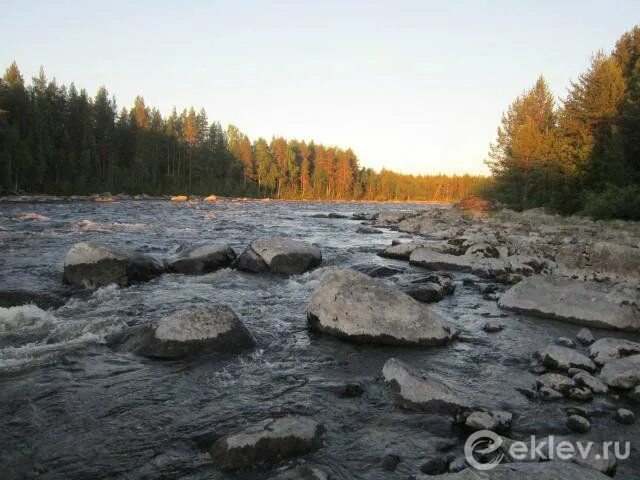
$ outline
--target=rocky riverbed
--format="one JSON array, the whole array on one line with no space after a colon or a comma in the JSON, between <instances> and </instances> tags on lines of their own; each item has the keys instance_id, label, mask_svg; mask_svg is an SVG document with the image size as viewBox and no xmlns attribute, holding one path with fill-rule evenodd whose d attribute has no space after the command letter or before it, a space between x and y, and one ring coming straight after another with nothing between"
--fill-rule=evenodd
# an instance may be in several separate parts
<instances>
[{"instance_id":1,"label":"rocky riverbed","mask_svg":"<svg viewBox=\"0 0 640 480\"><path fill-rule=\"evenodd\" d=\"M0 406L3 478L349 479L476 478L464 459L463 447L470 432L487 429L500 434L505 445L534 435L572 441L631 441L630 458L616 461L592 457L565 462L508 463L493 470L488 478L636 479L640 474L640 428L634 418L640 407L640 225L551 216L538 211L475 212L440 205L234 201L190 202L112 198L108 202L85 200L0 203Z\"/></svg>"}]
</instances>

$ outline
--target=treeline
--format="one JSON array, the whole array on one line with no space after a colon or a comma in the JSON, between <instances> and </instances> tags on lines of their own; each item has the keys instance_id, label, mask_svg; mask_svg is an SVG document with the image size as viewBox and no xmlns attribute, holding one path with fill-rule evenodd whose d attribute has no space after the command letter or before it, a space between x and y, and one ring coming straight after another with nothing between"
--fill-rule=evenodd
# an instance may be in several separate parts
<instances>
[{"instance_id":1,"label":"treeline","mask_svg":"<svg viewBox=\"0 0 640 480\"><path fill-rule=\"evenodd\" d=\"M640 27L636 26L621 37L610 54L599 52L593 56L590 67L572 84L566 97L557 104L543 77L539 78L533 87L515 100L503 116L496 140L491 147L488 163L494 176L493 194L500 200L518 209L542 206L566 214L580 212L599 218L640 219Z\"/></svg>"},{"instance_id":2,"label":"treeline","mask_svg":"<svg viewBox=\"0 0 640 480\"><path fill-rule=\"evenodd\" d=\"M89 194L99 192L125 193L266 196L294 199L428 200L453 201L465 197L479 189L486 179L472 176L423 176L403 175L384 170L379 173L359 166L358 158L352 150L277 137L252 141L234 125L224 129L216 122L209 123L205 110L186 109L179 113L175 110L166 118L155 108L149 108L139 96L131 108L118 110L115 100L103 86L93 98L72 84L68 87L47 80L43 71L27 87L15 61L9 66L0 83L0 187L4 193Z\"/></svg>"}]
</instances>

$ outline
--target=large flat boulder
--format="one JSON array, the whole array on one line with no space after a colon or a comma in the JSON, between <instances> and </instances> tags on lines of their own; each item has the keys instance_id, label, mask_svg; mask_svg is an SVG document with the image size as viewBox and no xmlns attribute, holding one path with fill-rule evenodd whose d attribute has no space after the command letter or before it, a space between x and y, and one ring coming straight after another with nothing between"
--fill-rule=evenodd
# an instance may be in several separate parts
<instances>
[{"instance_id":1,"label":"large flat boulder","mask_svg":"<svg viewBox=\"0 0 640 480\"><path fill-rule=\"evenodd\" d=\"M428 378L421 372L407 364L395 358L390 358L383 366L382 373L384 380L394 390L396 403L403 408L416 411L432 413L455 413L459 411L468 409L469 405L455 394L445 385L433 379Z\"/></svg>"},{"instance_id":2,"label":"large flat boulder","mask_svg":"<svg viewBox=\"0 0 640 480\"><path fill-rule=\"evenodd\" d=\"M240 256L236 263L238 269L255 273L268 272L287 275L303 273L319 265L323 259L320 249L314 245L284 237L271 236L255 239Z\"/></svg>"},{"instance_id":3,"label":"large flat boulder","mask_svg":"<svg viewBox=\"0 0 640 480\"><path fill-rule=\"evenodd\" d=\"M310 328L354 342L393 345L440 345L449 343L455 330L445 319L408 295L366 275L351 269L334 269L325 274L320 285L310 300L308 306L308 319Z\"/></svg>"},{"instance_id":4,"label":"large flat boulder","mask_svg":"<svg viewBox=\"0 0 640 480\"><path fill-rule=\"evenodd\" d=\"M611 388L628 390L640 385L640 355L635 355L610 361L604 365L600 373L600 379Z\"/></svg>"},{"instance_id":5,"label":"large flat boulder","mask_svg":"<svg viewBox=\"0 0 640 480\"><path fill-rule=\"evenodd\" d=\"M66 283L92 288L108 285L114 283L124 287L134 283L147 281L163 273L165 269L162 263L149 256L128 252L105 245L89 242L81 242L74 245L65 256L63 279Z\"/></svg>"},{"instance_id":6,"label":"large flat boulder","mask_svg":"<svg viewBox=\"0 0 640 480\"><path fill-rule=\"evenodd\" d=\"M481 258L474 255L455 255L439 252L433 249L426 247L422 247L414 250L411 254L409 260L411 264L420 266L430 270L438 270L455 271L472 273L478 276L486 278L497 278L505 275L512 270L511 264L504 260L499 258Z\"/></svg>"},{"instance_id":7,"label":"large flat boulder","mask_svg":"<svg viewBox=\"0 0 640 480\"><path fill-rule=\"evenodd\" d=\"M170 271L179 273L196 275L208 273L231 265L236 258L236 254L230 246L225 244L209 244L207 245L197 245L186 248L179 252L169 263L169 267Z\"/></svg>"},{"instance_id":8,"label":"large flat boulder","mask_svg":"<svg viewBox=\"0 0 640 480\"><path fill-rule=\"evenodd\" d=\"M502 295L498 303L500 307L526 314L573 323L590 327L607 328L636 331L640 329L640 314L634 304L638 298L631 298L624 293L608 285L559 277L537 275L524 280L514 286Z\"/></svg>"},{"instance_id":9,"label":"large flat boulder","mask_svg":"<svg viewBox=\"0 0 640 480\"><path fill-rule=\"evenodd\" d=\"M269 418L242 431L225 436L217 440L210 449L210 454L216 467L223 471L241 471L270 468L289 458L306 454L320 447L323 427L310 417L294 415L275 419Z\"/></svg>"},{"instance_id":10,"label":"large flat boulder","mask_svg":"<svg viewBox=\"0 0 640 480\"><path fill-rule=\"evenodd\" d=\"M178 359L198 354L215 352L224 353L236 353L254 346L255 342L249 332L230 307L217 305L208 307L198 307L181 310L167 316L156 322L135 327L113 335L107 338L107 343L114 348L121 351L128 351L141 356L163 359Z\"/></svg>"},{"instance_id":11,"label":"large flat boulder","mask_svg":"<svg viewBox=\"0 0 640 480\"><path fill-rule=\"evenodd\" d=\"M498 480L611 480L608 476L593 469L568 462L552 461L554 462L539 462L507 463L498 465L492 469L480 472L471 467L456 473L449 473L435 476L425 475L414 476L416 480Z\"/></svg>"}]
</instances>

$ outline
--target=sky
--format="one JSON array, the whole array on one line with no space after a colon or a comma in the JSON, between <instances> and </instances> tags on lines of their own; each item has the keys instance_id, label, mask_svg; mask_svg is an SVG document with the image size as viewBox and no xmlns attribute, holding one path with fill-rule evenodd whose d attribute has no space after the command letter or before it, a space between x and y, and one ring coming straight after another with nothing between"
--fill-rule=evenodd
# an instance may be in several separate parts
<instances>
[{"instance_id":1,"label":"sky","mask_svg":"<svg viewBox=\"0 0 640 480\"><path fill-rule=\"evenodd\" d=\"M132 105L136 95L142 95L147 105L158 107L163 114L192 105L205 108L210 119L237 126L252 139L279 135L354 149L362 166L420 174L488 174L484 161L504 110L543 73L557 97L564 97L569 86L588 65L590 56L599 49L611 51L617 38L640 20L639 0L430 1L290 0L237 1L60 1L0 0L0 65L4 70L15 58L26 79L37 74L42 64L48 77L66 84L73 82L93 95L102 84L116 97L119 107Z\"/></svg>"}]
</instances>

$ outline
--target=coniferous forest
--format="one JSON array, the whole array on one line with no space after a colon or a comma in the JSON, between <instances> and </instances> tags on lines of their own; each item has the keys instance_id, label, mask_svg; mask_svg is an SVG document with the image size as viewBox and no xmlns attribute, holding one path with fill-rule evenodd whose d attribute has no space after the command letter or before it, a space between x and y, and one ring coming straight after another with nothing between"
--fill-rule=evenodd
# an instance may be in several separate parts
<instances>
[{"instance_id":1,"label":"coniferous forest","mask_svg":"<svg viewBox=\"0 0 640 480\"><path fill-rule=\"evenodd\" d=\"M584 213L597 218L640 219L640 27L636 26L620 38L611 53L597 52L592 58L588 69L572 84L565 98L557 103L542 76L532 87L515 100L504 115L495 141L491 147L488 163L493 175L492 193L499 200L517 209L543 207L562 213Z\"/></svg>"},{"instance_id":2,"label":"coniferous forest","mask_svg":"<svg viewBox=\"0 0 640 480\"><path fill-rule=\"evenodd\" d=\"M137 194L174 194L262 196L291 199L421 200L450 201L463 198L481 188L487 179L479 176L424 176L404 175L385 170L378 172L361 167L353 150L278 137L252 140L232 124L225 129L217 122L210 122L204 109L197 111L192 107L179 112L175 108L168 117L163 117L158 109L148 107L140 95L132 107L119 109L115 100L103 86L94 97L72 84L67 87L45 77L44 70L27 85L15 61L7 69L0 83L0 187L4 193L88 194L102 192Z\"/></svg>"}]
</instances>

